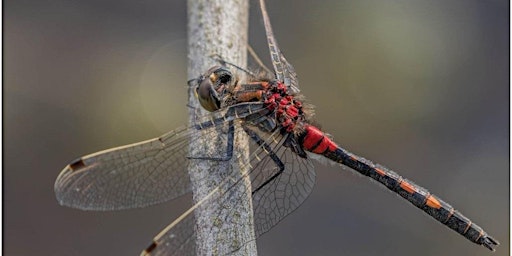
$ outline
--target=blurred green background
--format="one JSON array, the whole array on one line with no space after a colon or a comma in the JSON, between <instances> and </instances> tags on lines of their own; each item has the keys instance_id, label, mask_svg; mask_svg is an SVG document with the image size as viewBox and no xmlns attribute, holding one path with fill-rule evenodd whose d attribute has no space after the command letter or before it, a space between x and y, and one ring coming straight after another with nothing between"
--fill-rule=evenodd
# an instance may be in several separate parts
<instances>
[{"instance_id":1,"label":"blurred green background","mask_svg":"<svg viewBox=\"0 0 512 256\"><path fill-rule=\"evenodd\" d=\"M301 90L316 107L316 120L346 149L382 164L417 182L456 207L502 243L495 255L509 255L509 2L502 0L349 0L309 1L268 1L269 12L279 44L299 75ZM86 212L60 207L54 198L53 183L61 169L73 159L89 153L158 136L186 122L186 1L7 0L4 6L4 255L137 255L157 233L187 208L188 197L150 208L116 212ZM492 255L485 248L474 245L383 188L342 168L317 164L317 185L310 198L295 212L258 240L259 255ZM251 0L250 41L261 57L269 60L257 1Z\"/></svg>"}]
</instances>

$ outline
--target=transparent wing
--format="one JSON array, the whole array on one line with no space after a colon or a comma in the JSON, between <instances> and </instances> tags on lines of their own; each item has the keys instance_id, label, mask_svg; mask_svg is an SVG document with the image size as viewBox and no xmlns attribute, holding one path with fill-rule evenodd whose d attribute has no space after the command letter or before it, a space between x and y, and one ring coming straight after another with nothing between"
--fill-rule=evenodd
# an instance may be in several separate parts
<instances>
[{"instance_id":1,"label":"transparent wing","mask_svg":"<svg viewBox=\"0 0 512 256\"><path fill-rule=\"evenodd\" d=\"M300 157L291 150L283 145L286 139L278 131L263 137L264 133L259 132L264 145L253 143L251 150L250 160L242 169L245 173L242 178L233 181L232 177L227 177L224 182L170 225L154 238L153 243L140 255L195 255L195 235L194 230L195 224L194 211L201 207L212 207L215 218L226 217L219 222L231 226L246 225L236 213L236 209L220 207L224 202L234 200L246 200L248 191L242 189L241 183L244 178L249 176L251 181L256 238L269 230L290 213L300 206L311 192L315 181L315 174L311 160ZM281 169L271 157L276 156L282 163L284 167L279 175L272 179ZM238 241L238 248L229 247L233 250L238 250L247 244L249 241ZM197 225L213 228L219 228L211 223L198 223Z\"/></svg>"},{"instance_id":2,"label":"transparent wing","mask_svg":"<svg viewBox=\"0 0 512 256\"><path fill-rule=\"evenodd\" d=\"M138 143L106 150L79 158L64 168L56 180L54 188L58 202L63 205L86 210L113 210L143 207L167 201L183 195L189 191L189 179L187 168L189 163L188 148L190 139L197 137L202 130L208 129L208 133L215 130L210 128L224 125L237 118L242 118L250 114L255 114L265 110L262 103L242 103L213 113L198 119L195 125L169 132L160 137Z\"/></svg>"},{"instance_id":3,"label":"transparent wing","mask_svg":"<svg viewBox=\"0 0 512 256\"><path fill-rule=\"evenodd\" d=\"M275 39L269 17L266 9L264 0L260 0L260 5L265 27L268 44L271 58L277 80L284 82L293 93L299 93L300 91L298 87L298 79L295 71L293 67L286 59L282 53Z\"/></svg>"},{"instance_id":4,"label":"transparent wing","mask_svg":"<svg viewBox=\"0 0 512 256\"><path fill-rule=\"evenodd\" d=\"M148 206L178 197L189 191L189 182L186 170L188 163L186 156L188 149L187 144L194 131L189 129L182 129L165 134L160 137L138 143L111 149L85 156L76 160L64 168L58 177L55 184L55 193L60 204L86 210L114 210Z\"/></svg>"},{"instance_id":5,"label":"transparent wing","mask_svg":"<svg viewBox=\"0 0 512 256\"><path fill-rule=\"evenodd\" d=\"M197 255L196 232L196 227L212 231L213 229L234 231L247 228L241 225L247 225L245 220L239 216L235 216L231 213L238 211L237 206L240 204L235 204L234 208L221 207L227 202L239 202L244 203L240 200L247 200L246 194L239 192L244 189L240 181L236 181L229 177L221 184L169 225L156 236L151 243L141 254L145 256L149 255L156 256L189 256ZM219 236L210 238L210 240L215 242L215 247L220 251L235 251L240 249L250 241L234 234L228 234L216 232ZM211 212L202 220L196 219L196 210ZM235 236L238 240L230 239L226 239L230 236ZM225 219L220 217L225 215ZM230 228L226 228L228 224Z\"/></svg>"},{"instance_id":6,"label":"transparent wing","mask_svg":"<svg viewBox=\"0 0 512 256\"><path fill-rule=\"evenodd\" d=\"M207 197L199 202L184 213L177 219L170 224L157 235L154 238L152 242L146 249L141 252L140 256L186 256L190 255L191 256L196 255L195 217L194 212L196 208L202 205L210 205L211 198Z\"/></svg>"},{"instance_id":7,"label":"transparent wing","mask_svg":"<svg viewBox=\"0 0 512 256\"><path fill-rule=\"evenodd\" d=\"M272 152L284 165L284 170L273 179L269 180L275 175L280 172L280 168L272 158L268 156L259 161L254 163L254 169L251 173L252 186L253 190L259 189L253 192L253 202L255 229L257 237L268 231L296 209L303 203L313 190L316 176L313 165L310 159L302 158L289 148L282 145L286 137L281 137L279 141L272 144Z\"/></svg>"}]
</instances>

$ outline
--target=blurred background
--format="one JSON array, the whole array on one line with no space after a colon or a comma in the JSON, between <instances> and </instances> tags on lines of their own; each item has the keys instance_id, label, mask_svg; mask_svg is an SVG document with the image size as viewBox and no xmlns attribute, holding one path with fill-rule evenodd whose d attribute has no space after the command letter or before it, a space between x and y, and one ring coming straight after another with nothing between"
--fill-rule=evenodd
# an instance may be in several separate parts
<instances>
[{"instance_id":1,"label":"blurred background","mask_svg":"<svg viewBox=\"0 0 512 256\"><path fill-rule=\"evenodd\" d=\"M450 203L502 243L494 255L509 255L509 2L504 0L346 0L310 1L283 0L268 2L269 14L281 47L299 75L301 90L316 107L316 119L344 148L388 167L421 185ZM137 255L157 233L187 208L189 196L151 208L114 212L85 212L58 206L52 186L60 170L73 159L89 153L158 136L187 122L186 95L186 1L89 0L85 1L53 0L6 0L4 4L4 248L4 255ZM310 198L296 211L258 240L259 255L492 255L486 249L473 244L383 188L342 168L317 164L317 184ZM251 0L250 42L262 58L269 62L258 1Z\"/></svg>"}]
</instances>

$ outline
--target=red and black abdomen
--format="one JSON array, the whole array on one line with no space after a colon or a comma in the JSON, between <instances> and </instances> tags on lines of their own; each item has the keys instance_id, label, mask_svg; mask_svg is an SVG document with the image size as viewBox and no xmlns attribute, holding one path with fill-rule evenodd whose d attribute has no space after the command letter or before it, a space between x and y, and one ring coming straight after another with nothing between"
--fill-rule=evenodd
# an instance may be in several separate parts
<instances>
[{"instance_id":1,"label":"red and black abdomen","mask_svg":"<svg viewBox=\"0 0 512 256\"><path fill-rule=\"evenodd\" d=\"M304 133L300 136L299 142L305 150L322 155L334 161L349 167L354 170L377 181L390 190L396 193L437 220L476 244L482 245L489 249L494 251L494 246L500 244L491 237L481 228L455 209L449 204L437 197L433 195L424 188L415 184L411 181L384 167L373 163L363 158L350 153L338 146L319 129L310 125L305 125Z\"/></svg>"},{"instance_id":2,"label":"red and black abdomen","mask_svg":"<svg viewBox=\"0 0 512 256\"><path fill-rule=\"evenodd\" d=\"M321 131L317 128L311 125L305 125L304 128L305 129L300 141L302 145L306 150L314 153L323 155L327 157L326 153L332 152L338 148L336 144Z\"/></svg>"}]
</instances>

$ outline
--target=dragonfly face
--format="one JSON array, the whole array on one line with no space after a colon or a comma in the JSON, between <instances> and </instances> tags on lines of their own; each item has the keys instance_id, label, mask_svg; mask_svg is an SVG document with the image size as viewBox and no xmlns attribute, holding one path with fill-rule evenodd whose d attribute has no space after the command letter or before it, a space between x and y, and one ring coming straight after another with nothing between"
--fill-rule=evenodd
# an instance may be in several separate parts
<instances>
[{"instance_id":1,"label":"dragonfly face","mask_svg":"<svg viewBox=\"0 0 512 256\"><path fill-rule=\"evenodd\" d=\"M200 76L198 79L198 84L195 89L196 95L202 107L211 112L218 110L222 107L221 106L223 95L233 87L234 81L232 73L224 67L218 66L214 66L207 71L205 75Z\"/></svg>"}]
</instances>

